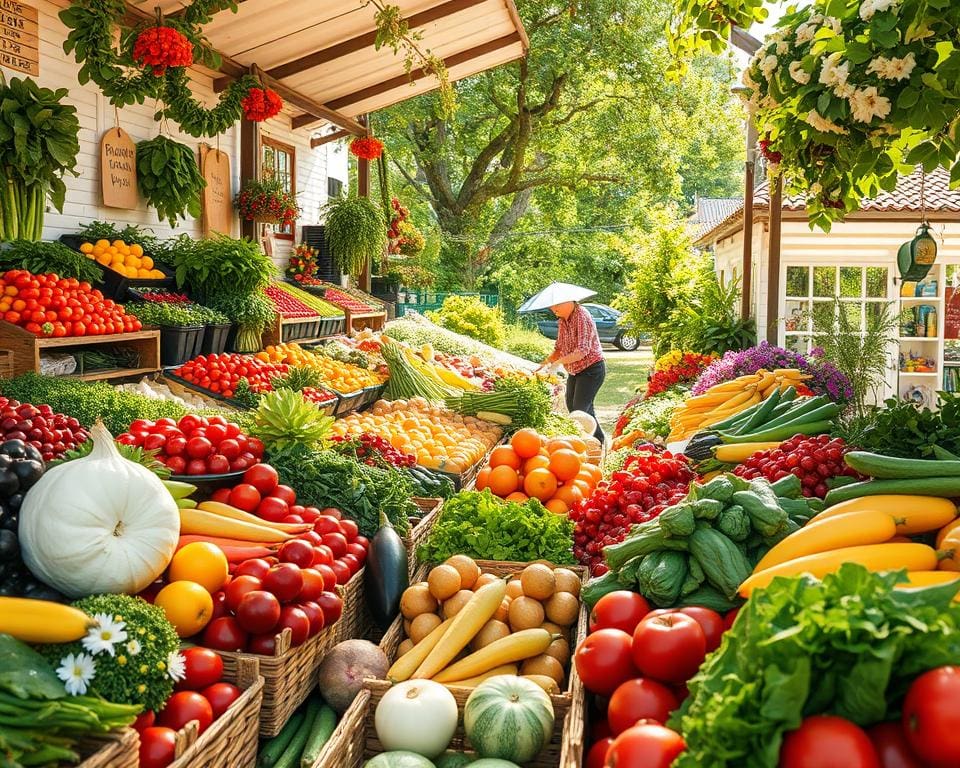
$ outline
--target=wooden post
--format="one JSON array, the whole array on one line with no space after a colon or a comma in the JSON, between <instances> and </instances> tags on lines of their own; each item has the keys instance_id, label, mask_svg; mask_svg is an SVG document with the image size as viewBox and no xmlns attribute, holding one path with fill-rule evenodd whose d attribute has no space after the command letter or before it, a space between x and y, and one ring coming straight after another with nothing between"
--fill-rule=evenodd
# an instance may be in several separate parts
<instances>
[{"instance_id":1,"label":"wooden post","mask_svg":"<svg viewBox=\"0 0 960 768\"><path fill-rule=\"evenodd\" d=\"M767 329L766 338L772 344L778 344L778 337L780 302L781 235L783 183L782 177L779 173L771 184L769 215L768 274L767 314L766 321Z\"/></svg>"},{"instance_id":2,"label":"wooden post","mask_svg":"<svg viewBox=\"0 0 960 768\"><path fill-rule=\"evenodd\" d=\"M755 173L755 164L757 133L753 120L748 115L747 122L747 133L744 184L744 208L742 266L741 271L741 317L746 320L751 316L752 302L752 282L754 203Z\"/></svg>"},{"instance_id":3,"label":"wooden post","mask_svg":"<svg viewBox=\"0 0 960 768\"><path fill-rule=\"evenodd\" d=\"M240 183L241 187L248 181L258 179L260 167L259 149L260 137L259 123L248 120L240 120ZM241 237L256 238L256 222L241 219L240 223Z\"/></svg>"},{"instance_id":4,"label":"wooden post","mask_svg":"<svg viewBox=\"0 0 960 768\"><path fill-rule=\"evenodd\" d=\"M369 161L363 158L358 158L358 185L357 192L358 196L369 197L370 193L370 166ZM369 293L371 289L371 280L372 266L369 259L361 272L358 280L360 289ZM358 120L364 125L368 125L368 120L366 114Z\"/></svg>"}]
</instances>

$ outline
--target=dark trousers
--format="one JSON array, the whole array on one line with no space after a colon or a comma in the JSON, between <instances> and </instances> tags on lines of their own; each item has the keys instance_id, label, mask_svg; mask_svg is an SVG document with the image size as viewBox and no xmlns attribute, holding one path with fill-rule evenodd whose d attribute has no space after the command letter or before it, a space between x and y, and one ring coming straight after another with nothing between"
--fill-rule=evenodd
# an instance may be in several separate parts
<instances>
[{"instance_id":1,"label":"dark trousers","mask_svg":"<svg viewBox=\"0 0 960 768\"><path fill-rule=\"evenodd\" d=\"M605 379L605 363L601 360L576 375L569 376L566 385L565 397L568 411L572 412L577 410L585 412L596 418L594 407L594 400ZM594 436L603 443L605 438L598 421Z\"/></svg>"}]
</instances>

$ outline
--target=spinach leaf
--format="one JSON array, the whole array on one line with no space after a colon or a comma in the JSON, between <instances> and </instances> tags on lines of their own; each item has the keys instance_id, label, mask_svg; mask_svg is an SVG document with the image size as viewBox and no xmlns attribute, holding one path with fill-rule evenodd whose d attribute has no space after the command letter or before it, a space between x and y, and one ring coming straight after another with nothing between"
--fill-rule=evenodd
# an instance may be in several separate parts
<instances>
[{"instance_id":1,"label":"spinach leaf","mask_svg":"<svg viewBox=\"0 0 960 768\"><path fill-rule=\"evenodd\" d=\"M0 634L0 689L21 699L46 700L60 699L66 696L64 686L43 656L25 644L6 634Z\"/></svg>"}]
</instances>

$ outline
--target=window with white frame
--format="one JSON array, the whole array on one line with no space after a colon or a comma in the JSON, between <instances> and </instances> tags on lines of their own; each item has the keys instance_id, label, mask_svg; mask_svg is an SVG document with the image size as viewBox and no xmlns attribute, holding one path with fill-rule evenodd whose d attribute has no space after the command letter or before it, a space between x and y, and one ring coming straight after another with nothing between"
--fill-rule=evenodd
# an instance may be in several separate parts
<instances>
[{"instance_id":1,"label":"window with white frame","mask_svg":"<svg viewBox=\"0 0 960 768\"><path fill-rule=\"evenodd\" d=\"M835 299L839 299L853 326L863 332L870 318L878 318L889 303L890 279L890 268L886 266L863 266L805 265L795 264L786 266L785 293L785 347L805 355L812 347L815 330L831 327L834 321Z\"/></svg>"}]
</instances>

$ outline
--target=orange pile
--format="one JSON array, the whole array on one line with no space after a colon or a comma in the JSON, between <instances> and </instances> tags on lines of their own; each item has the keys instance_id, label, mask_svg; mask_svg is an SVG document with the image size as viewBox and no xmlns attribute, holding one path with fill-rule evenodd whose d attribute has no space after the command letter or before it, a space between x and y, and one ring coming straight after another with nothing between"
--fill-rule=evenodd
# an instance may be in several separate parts
<instances>
[{"instance_id":1,"label":"orange pile","mask_svg":"<svg viewBox=\"0 0 960 768\"><path fill-rule=\"evenodd\" d=\"M264 362L275 363L286 363L293 366L311 368L318 371L325 385L331 389L342 394L351 394L368 387L377 386L385 381L384 377L378 373L357 366L350 363L335 361L323 355L306 350L296 343L282 343L275 346L271 345L264 350L256 354L256 358Z\"/></svg>"},{"instance_id":2,"label":"orange pile","mask_svg":"<svg viewBox=\"0 0 960 768\"><path fill-rule=\"evenodd\" d=\"M524 501L530 498L537 498L552 512L565 515L575 503L591 494L602 476L599 468L588 460L586 443L577 437L548 439L531 429L522 429L514 434L509 445L498 446L491 453L488 464L479 473L476 482L477 491L488 487L493 494L511 501Z\"/></svg>"},{"instance_id":3,"label":"orange pile","mask_svg":"<svg viewBox=\"0 0 960 768\"><path fill-rule=\"evenodd\" d=\"M163 279L165 275L162 271L155 269L153 259L145 255L142 247L137 244L128 244L121 240L116 240L111 243L105 238L94 243L82 243L79 250L90 259L129 278Z\"/></svg>"}]
</instances>

